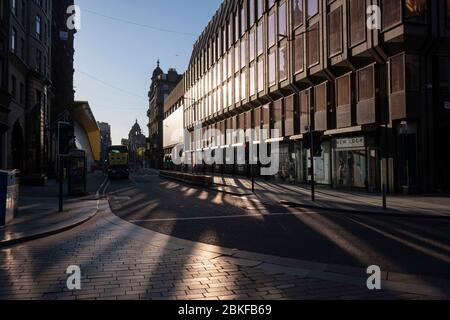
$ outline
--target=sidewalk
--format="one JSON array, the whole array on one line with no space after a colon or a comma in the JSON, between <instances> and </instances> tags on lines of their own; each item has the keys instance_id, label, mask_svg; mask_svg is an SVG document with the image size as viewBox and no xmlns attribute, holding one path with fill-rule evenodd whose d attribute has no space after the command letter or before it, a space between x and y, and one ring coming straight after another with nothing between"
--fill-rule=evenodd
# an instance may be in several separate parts
<instances>
[{"instance_id":1,"label":"sidewalk","mask_svg":"<svg viewBox=\"0 0 450 320\"><path fill-rule=\"evenodd\" d=\"M388 195L387 201L388 205L388 210L383 210L382 205L382 198L380 194L371 194L359 192L347 192L328 189L321 187L316 187L316 202L311 201L311 192L309 188L302 186L272 183L258 179L255 182L255 188L256 198L264 204L279 204L291 207L303 207L314 208L333 211L385 215L398 215L410 217L445 218L450 218L450 197L426 196L414 196ZM252 195L252 186L251 179L234 177L220 176L216 176L214 179L215 186L211 189L236 195L247 196Z\"/></svg>"},{"instance_id":2,"label":"sidewalk","mask_svg":"<svg viewBox=\"0 0 450 320\"><path fill-rule=\"evenodd\" d=\"M90 175L88 179L88 196L76 199L64 199L64 212L58 213L58 186L56 181L50 180L46 187L21 187L19 202L19 212L11 224L0 228L0 247L3 247L48 236L71 229L89 220L94 217L98 210L98 202L95 196L96 191L100 188L101 182L105 179L100 175Z\"/></svg>"}]
</instances>

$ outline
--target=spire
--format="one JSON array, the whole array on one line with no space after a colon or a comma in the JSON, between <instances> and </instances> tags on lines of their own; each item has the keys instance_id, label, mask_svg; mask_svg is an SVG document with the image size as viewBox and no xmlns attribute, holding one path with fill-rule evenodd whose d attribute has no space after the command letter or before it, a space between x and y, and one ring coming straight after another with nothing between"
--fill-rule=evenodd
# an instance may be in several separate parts
<instances>
[{"instance_id":1,"label":"spire","mask_svg":"<svg viewBox=\"0 0 450 320\"><path fill-rule=\"evenodd\" d=\"M158 69L160 66L160 61L158 57L157 64Z\"/></svg>"}]
</instances>

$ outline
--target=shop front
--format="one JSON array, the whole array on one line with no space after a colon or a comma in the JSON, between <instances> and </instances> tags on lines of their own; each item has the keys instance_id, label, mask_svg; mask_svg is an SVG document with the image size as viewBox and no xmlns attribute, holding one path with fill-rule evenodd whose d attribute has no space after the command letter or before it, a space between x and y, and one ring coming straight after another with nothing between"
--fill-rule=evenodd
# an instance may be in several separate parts
<instances>
[{"instance_id":1,"label":"shop front","mask_svg":"<svg viewBox=\"0 0 450 320\"><path fill-rule=\"evenodd\" d=\"M339 138L333 139L332 143L333 165L332 175L333 179L333 187L337 189L344 189L365 190L371 192L379 191L379 152L378 148L374 147L374 139L362 136L357 137Z\"/></svg>"}]
</instances>

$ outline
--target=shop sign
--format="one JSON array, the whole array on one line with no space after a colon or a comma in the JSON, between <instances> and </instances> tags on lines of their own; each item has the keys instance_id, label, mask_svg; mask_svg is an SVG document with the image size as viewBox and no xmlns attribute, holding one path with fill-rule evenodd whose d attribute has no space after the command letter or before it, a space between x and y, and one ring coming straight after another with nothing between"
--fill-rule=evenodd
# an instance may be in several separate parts
<instances>
[{"instance_id":1,"label":"shop sign","mask_svg":"<svg viewBox=\"0 0 450 320\"><path fill-rule=\"evenodd\" d=\"M365 146L365 138L363 137L354 137L352 138L348 138L336 139L336 149L353 149L364 148Z\"/></svg>"}]
</instances>

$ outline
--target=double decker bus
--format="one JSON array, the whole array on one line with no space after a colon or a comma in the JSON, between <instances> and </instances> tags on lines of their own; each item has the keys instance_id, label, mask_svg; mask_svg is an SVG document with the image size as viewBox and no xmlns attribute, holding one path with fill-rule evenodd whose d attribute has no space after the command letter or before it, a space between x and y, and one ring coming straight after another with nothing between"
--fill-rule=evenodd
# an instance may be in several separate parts
<instances>
[{"instance_id":1,"label":"double decker bus","mask_svg":"<svg viewBox=\"0 0 450 320\"><path fill-rule=\"evenodd\" d=\"M130 174L129 167L129 152L128 147L124 146L113 146L108 149L107 168L108 177L111 179L114 178L119 178L128 179Z\"/></svg>"}]
</instances>

